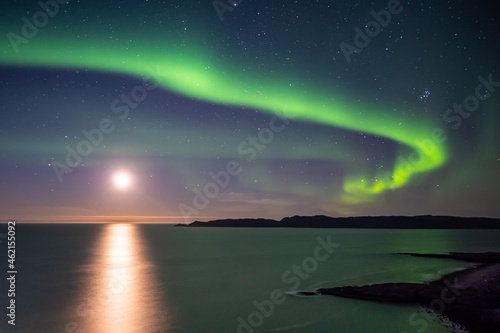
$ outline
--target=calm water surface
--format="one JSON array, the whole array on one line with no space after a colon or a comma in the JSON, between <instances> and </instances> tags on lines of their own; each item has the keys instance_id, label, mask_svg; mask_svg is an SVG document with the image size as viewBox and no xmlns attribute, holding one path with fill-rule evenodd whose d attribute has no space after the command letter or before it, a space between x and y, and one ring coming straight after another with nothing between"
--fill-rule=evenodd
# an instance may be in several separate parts
<instances>
[{"instance_id":1,"label":"calm water surface","mask_svg":"<svg viewBox=\"0 0 500 333\"><path fill-rule=\"evenodd\" d=\"M465 267L470 264L451 260L409 257L393 254L397 252L430 253L500 251L500 231L462 230L379 230L353 229L285 229L177 228L167 225L126 224L60 225L35 225L19 224L17 230L17 324L14 331L3 319L0 332L84 332L95 333L212 332L376 332L416 332L422 326L412 326L408 319L419 307L384 304L322 296L305 298L283 295L281 291L350 285L360 285L389 282L427 282L438 278L443 274ZM429 320L425 333L449 332L440 321ZM3 291L0 300L6 305L7 297Z\"/></svg>"}]
</instances>

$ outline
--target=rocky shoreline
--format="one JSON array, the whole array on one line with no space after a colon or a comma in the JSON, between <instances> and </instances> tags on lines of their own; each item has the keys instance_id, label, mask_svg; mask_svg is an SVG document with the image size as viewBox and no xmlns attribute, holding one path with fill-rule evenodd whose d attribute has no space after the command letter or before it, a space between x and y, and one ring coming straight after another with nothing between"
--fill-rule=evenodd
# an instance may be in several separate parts
<instances>
[{"instance_id":1,"label":"rocky shoreline","mask_svg":"<svg viewBox=\"0 0 500 333\"><path fill-rule=\"evenodd\" d=\"M444 276L440 279L426 284L410 283L390 283L362 286L351 286L331 288L322 288L316 291L317 294L359 299L379 302L419 304L437 313L448 317L453 321L465 327L474 333L479 332L500 332L500 253L487 252L489 253L452 253L444 255L440 254L403 254L422 257L445 258L480 263L474 267L451 273Z\"/></svg>"}]
</instances>

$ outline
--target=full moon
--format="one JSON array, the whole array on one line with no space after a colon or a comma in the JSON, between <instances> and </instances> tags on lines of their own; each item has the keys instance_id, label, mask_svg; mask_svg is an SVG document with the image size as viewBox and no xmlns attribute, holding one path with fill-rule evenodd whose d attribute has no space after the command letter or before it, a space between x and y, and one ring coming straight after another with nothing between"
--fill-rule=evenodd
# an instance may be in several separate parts
<instances>
[{"instance_id":1,"label":"full moon","mask_svg":"<svg viewBox=\"0 0 500 333\"><path fill-rule=\"evenodd\" d=\"M117 186L119 188L126 188L130 186L131 180L131 179L130 175L124 172L120 172L116 174L115 174L113 179L115 186Z\"/></svg>"}]
</instances>

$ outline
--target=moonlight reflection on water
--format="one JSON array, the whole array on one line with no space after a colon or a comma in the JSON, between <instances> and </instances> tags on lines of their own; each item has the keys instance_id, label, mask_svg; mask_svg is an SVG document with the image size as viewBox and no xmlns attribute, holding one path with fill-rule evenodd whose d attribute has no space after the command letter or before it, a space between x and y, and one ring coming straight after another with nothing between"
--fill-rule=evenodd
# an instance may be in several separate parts
<instances>
[{"instance_id":1,"label":"moonlight reflection on water","mask_svg":"<svg viewBox=\"0 0 500 333\"><path fill-rule=\"evenodd\" d=\"M97 248L95 260L91 263L93 275L86 289L86 296L83 303L78 309L79 314L87 319L82 321L83 327L90 332L118 332L122 333L133 332L162 332L168 328L165 321L168 311L162 309L164 303L159 298L158 286L153 265L148 261L145 247L135 225L131 224L110 224L105 227L103 235L98 244L102 244Z\"/></svg>"}]
</instances>

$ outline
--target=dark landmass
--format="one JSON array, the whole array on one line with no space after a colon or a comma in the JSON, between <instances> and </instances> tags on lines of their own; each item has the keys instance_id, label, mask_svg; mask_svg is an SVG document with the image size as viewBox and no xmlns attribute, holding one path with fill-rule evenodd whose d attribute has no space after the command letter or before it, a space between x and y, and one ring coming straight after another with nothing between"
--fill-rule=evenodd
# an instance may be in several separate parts
<instances>
[{"instance_id":1,"label":"dark landmass","mask_svg":"<svg viewBox=\"0 0 500 333\"><path fill-rule=\"evenodd\" d=\"M500 332L500 253L486 252L488 253L451 253L447 255L433 254L407 254L423 257L446 258L475 262L488 263L445 275L440 279L427 284L409 283L391 283L362 286L351 286L331 288L322 288L316 291L317 294L343 297L374 301L396 303L419 304L432 310L436 313L446 316L454 322L464 326L472 332Z\"/></svg>"},{"instance_id":2,"label":"dark landmass","mask_svg":"<svg viewBox=\"0 0 500 333\"><path fill-rule=\"evenodd\" d=\"M437 258L452 259L470 262L479 263L500 263L500 253L493 252L477 253L467 253L451 252L448 254L427 254L405 253L397 253L399 254L420 257Z\"/></svg>"},{"instance_id":3,"label":"dark landmass","mask_svg":"<svg viewBox=\"0 0 500 333\"><path fill-rule=\"evenodd\" d=\"M293 228L364 228L387 229L500 229L500 219L475 217L467 218L463 217L441 216L424 215L420 216L385 216L337 217L337 218L321 215L315 216L300 216L286 217L280 220L266 219L228 219L216 220L205 222L196 221L186 226L191 227L242 227L261 228L265 227L276 228L282 227Z\"/></svg>"}]
</instances>

